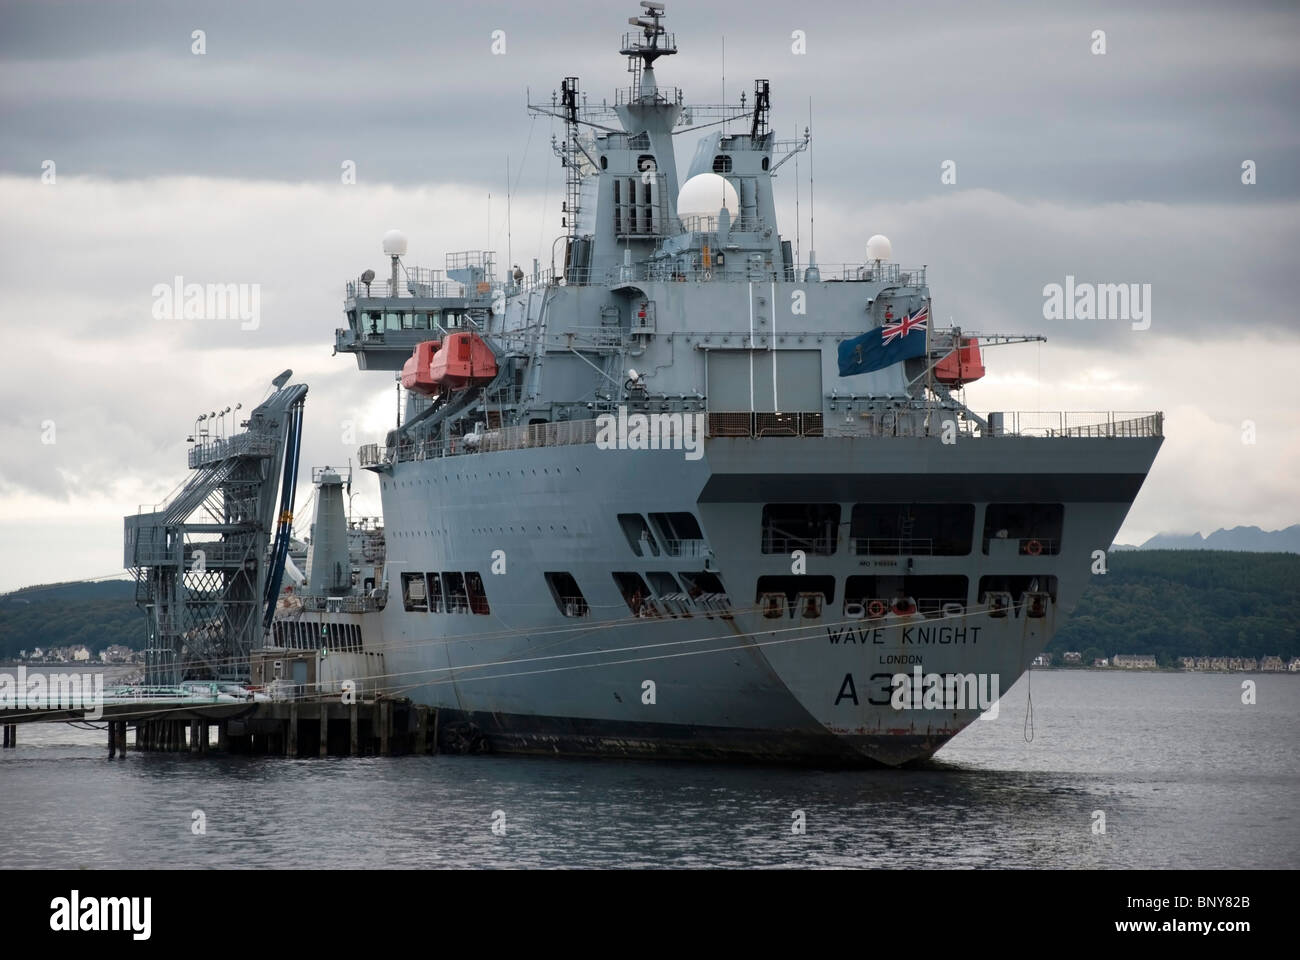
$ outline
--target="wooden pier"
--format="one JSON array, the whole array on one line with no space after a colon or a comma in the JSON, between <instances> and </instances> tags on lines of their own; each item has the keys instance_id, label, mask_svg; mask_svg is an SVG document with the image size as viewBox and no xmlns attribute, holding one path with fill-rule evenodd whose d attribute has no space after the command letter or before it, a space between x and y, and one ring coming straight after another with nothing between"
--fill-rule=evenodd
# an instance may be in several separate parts
<instances>
[{"instance_id":1,"label":"wooden pier","mask_svg":"<svg viewBox=\"0 0 1300 960\"><path fill-rule=\"evenodd\" d=\"M104 705L102 721L106 721L108 758L125 759L128 753L128 727L134 728L134 744L136 752L186 752L197 755L212 753L297 757L370 756L438 753L438 711L405 699L379 698L346 704L335 698L237 704L179 705L140 703ZM10 720L0 717L4 732L4 748L16 746L17 723L82 721L82 711L30 711ZM212 727L216 727L216 745L212 744Z\"/></svg>"}]
</instances>

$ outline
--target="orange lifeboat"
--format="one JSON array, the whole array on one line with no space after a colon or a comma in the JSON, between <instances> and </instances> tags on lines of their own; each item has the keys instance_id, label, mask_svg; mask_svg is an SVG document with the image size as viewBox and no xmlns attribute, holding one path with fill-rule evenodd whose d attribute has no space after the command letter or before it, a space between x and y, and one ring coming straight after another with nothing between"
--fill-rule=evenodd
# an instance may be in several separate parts
<instances>
[{"instance_id":1,"label":"orange lifeboat","mask_svg":"<svg viewBox=\"0 0 1300 960\"><path fill-rule=\"evenodd\" d=\"M406 360L402 369L401 383L405 389L427 395L439 393L438 383L429 375L432 361L442 345L441 341L433 340L420 343L415 347L411 357Z\"/></svg>"},{"instance_id":2,"label":"orange lifeboat","mask_svg":"<svg viewBox=\"0 0 1300 960\"><path fill-rule=\"evenodd\" d=\"M977 338L962 337L958 347L937 363L934 369L935 379L942 383L959 387L979 379L986 375Z\"/></svg>"},{"instance_id":3,"label":"orange lifeboat","mask_svg":"<svg viewBox=\"0 0 1300 960\"><path fill-rule=\"evenodd\" d=\"M429 369L429 375L434 384L445 388L460 389L475 383L485 383L496 377L498 371L495 357L491 349L477 334L470 332L457 332L449 335L443 343L442 348L433 355Z\"/></svg>"}]
</instances>

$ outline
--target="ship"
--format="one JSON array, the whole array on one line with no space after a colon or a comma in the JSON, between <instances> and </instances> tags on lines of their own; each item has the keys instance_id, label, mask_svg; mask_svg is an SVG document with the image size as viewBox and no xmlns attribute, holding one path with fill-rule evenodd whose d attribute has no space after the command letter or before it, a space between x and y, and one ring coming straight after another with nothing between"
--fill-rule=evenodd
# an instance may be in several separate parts
<instances>
[{"instance_id":1,"label":"ship","mask_svg":"<svg viewBox=\"0 0 1300 960\"><path fill-rule=\"evenodd\" d=\"M897 766L925 759L995 706L1051 640L1096 575L1159 450L1164 430L1161 413L978 413L965 404L965 386L984 375L988 347L1029 339L936 325L925 268L895 263L889 239L865 236L861 262L822 264L777 230L775 183L789 160L810 149L810 132L778 140L767 79L733 104L695 104L657 75L678 49L662 4L645 2L620 41L631 83L596 103L572 76L529 111L564 125L551 145L566 179L551 264L499 269L494 251L452 252L438 270L407 264L408 237L397 229L382 238L389 276L368 269L347 284L334 351L400 382L403 409L394 430L357 450L358 466L376 479L383 519L352 523L345 508L351 473L319 469L306 574L282 583L305 386L287 384L288 370L252 419L280 441L239 455L285 456L279 521L262 496L265 546L251 540L228 575L252 577L243 593L260 652L292 666L291 691L404 697L436 711L442 747L519 754ZM188 636L156 627L157 662L173 665ZM214 478L235 440L195 446ZM694 154L679 177L675 137L697 134ZM135 521L140 529L177 513L162 507ZM141 594L163 611L158 576ZM245 649L221 662L246 671Z\"/></svg>"}]
</instances>

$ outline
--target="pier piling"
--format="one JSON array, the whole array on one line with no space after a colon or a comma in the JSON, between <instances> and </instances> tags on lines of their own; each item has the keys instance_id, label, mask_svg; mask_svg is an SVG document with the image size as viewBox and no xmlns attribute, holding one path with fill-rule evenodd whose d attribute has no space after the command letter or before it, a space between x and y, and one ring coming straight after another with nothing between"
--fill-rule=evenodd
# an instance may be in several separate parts
<instances>
[{"instance_id":1,"label":"pier piling","mask_svg":"<svg viewBox=\"0 0 1300 960\"><path fill-rule=\"evenodd\" d=\"M285 755L291 757L297 757L298 753L299 718L298 713L298 704L294 701L289 708L289 718L287 722L287 735L285 745Z\"/></svg>"},{"instance_id":2,"label":"pier piling","mask_svg":"<svg viewBox=\"0 0 1300 960\"><path fill-rule=\"evenodd\" d=\"M416 707L416 721L417 725L415 747L415 752L420 755L427 753L428 749L427 735L428 731L428 707L421 705Z\"/></svg>"},{"instance_id":3,"label":"pier piling","mask_svg":"<svg viewBox=\"0 0 1300 960\"><path fill-rule=\"evenodd\" d=\"M350 755L355 757L360 755L359 744L359 725L358 706L355 702L350 705Z\"/></svg>"},{"instance_id":4,"label":"pier piling","mask_svg":"<svg viewBox=\"0 0 1300 960\"><path fill-rule=\"evenodd\" d=\"M328 754L328 734L329 730L328 709L326 702L322 701L319 709L320 737L318 756L324 759Z\"/></svg>"}]
</instances>

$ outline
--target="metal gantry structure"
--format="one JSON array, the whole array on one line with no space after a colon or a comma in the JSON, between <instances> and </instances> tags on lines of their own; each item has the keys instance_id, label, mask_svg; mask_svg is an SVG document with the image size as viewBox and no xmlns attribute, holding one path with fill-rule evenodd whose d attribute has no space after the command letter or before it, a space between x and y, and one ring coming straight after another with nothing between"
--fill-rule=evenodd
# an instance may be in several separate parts
<instances>
[{"instance_id":1,"label":"metal gantry structure","mask_svg":"<svg viewBox=\"0 0 1300 960\"><path fill-rule=\"evenodd\" d=\"M291 526L306 384L288 384L290 370L273 380L274 391L241 425L242 431L223 438L197 434L187 459L193 474L167 501L124 518L124 565L136 579L136 601L147 613L146 684L174 684L186 679L247 680L250 651L260 646L277 598L287 542L284 534Z\"/></svg>"}]
</instances>

